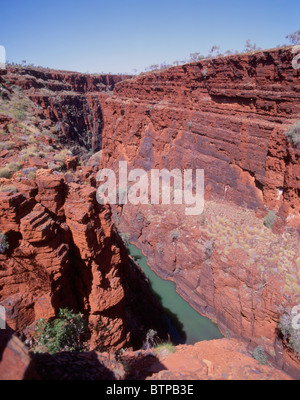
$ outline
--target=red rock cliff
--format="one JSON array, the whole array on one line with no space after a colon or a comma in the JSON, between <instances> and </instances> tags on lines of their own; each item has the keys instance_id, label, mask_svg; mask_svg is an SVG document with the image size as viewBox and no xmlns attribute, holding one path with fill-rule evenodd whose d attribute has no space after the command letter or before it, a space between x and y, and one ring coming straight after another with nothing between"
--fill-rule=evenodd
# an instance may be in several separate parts
<instances>
[{"instance_id":1,"label":"red rock cliff","mask_svg":"<svg viewBox=\"0 0 300 400\"><path fill-rule=\"evenodd\" d=\"M106 99L102 104L104 119L103 142L103 165L117 168L118 160L127 160L130 167L153 168L199 168L205 170L205 211L200 217L185 217L183 208L162 206L125 206L114 211L121 220L120 229L128 232L149 258L152 267L161 275L175 282L179 291L200 313L216 318L223 332L244 338L254 346L262 345L273 359L289 371L299 374L299 364L294 356L282 349L277 330L278 320L284 309L300 303L299 238L296 231L299 221L299 188L300 166L299 161L300 147L293 144L285 134L288 127L300 119L300 72L293 69L291 49L280 49L198 62L140 76L116 85L113 96ZM271 232L262 222L269 209L276 210L278 217Z\"/></svg>"},{"instance_id":2,"label":"red rock cliff","mask_svg":"<svg viewBox=\"0 0 300 400\"><path fill-rule=\"evenodd\" d=\"M179 292L202 314L215 318L224 333L243 338L253 346L262 345L272 359L290 373L299 374L299 364L296 357L282 344L277 331L279 317L285 309L299 303L299 238L295 229L299 216L299 149L285 135L287 128L299 119L299 72L291 67L292 54L289 48L191 63L114 84L123 78L88 77L70 73L10 70L4 78L8 86L18 82L28 97L38 105L37 115L50 130L58 122L61 139L76 152L76 147L96 150L103 148L102 166L115 168L120 160L127 160L132 167L153 168L203 168L205 172L205 212L196 218L185 217L183 207L143 206L113 208L113 217L120 230L130 233L132 240L144 250L152 267L161 275L175 282ZM45 298L46 309L64 293L71 303L74 293L82 293L83 306L92 309L91 318L97 319L96 302L104 312L118 310L114 317L117 327L124 311L123 290L118 274L122 272L121 250L108 240L110 233L101 233L100 226L109 226L104 209L100 217L95 217L94 189L72 184L64 191L58 178L50 182L37 181L37 187L4 198L3 223L18 238L10 265L10 274L3 272L17 300L18 284L26 293L39 293L31 297L27 294L20 303L27 321L16 321L21 327L34 320L42 307L39 297L43 293L53 293ZM50 268L37 286L27 279L29 273L22 260L34 270L36 256L43 266L40 271ZM76 291L68 291L62 283L66 277L73 276L73 259L76 271L82 270ZM98 287L99 260L110 260L103 267L112 282L112 287ZM270 208L279 214L272 231L262 223ZM127 332L118 330L114 339L117 344L124 343ZM114 303L102 298L101 293L114 291ZM69 251L65 246L71 246L71 259L65 256ZM16 275L12 271L20 264L21 268ZM79 211L77 216L74 211L75 204ZM39 290L39 285L46 285L44 290Z\"/></svg>"}]
</instances>

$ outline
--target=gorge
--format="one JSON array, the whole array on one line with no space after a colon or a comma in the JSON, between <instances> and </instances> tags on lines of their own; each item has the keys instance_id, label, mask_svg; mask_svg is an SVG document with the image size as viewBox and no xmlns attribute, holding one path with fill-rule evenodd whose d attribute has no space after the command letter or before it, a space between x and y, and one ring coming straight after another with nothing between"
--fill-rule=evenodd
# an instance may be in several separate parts
<instances>
[{"instance_id":1,"label":"gorge","mask_svg":"<svg viewBox=\"0 0 300 400\"><path fill-rule=\"evenodd\" d=\"M62 306L83 312L94 327L90 341L93 349L99 341L107 348L117 350L126 347L140 348L148 329L156 329L163 338L168 333L162 318L162 308L149 289L147 280L129 255L120 234L124 235L147 256L151 268L161 277L175 283L177 292L200 314L213 320L228 340L237 340L251 350L261 345L272 364L296 378L300 376L299 359L279 334L278 323L284 312L300 303L299 210L300 177L299 146L286 134L300 119L300 71L292 68L293 54L290 47L195 62L137 76L101 76L12 66L0 72L0 81L4 102L0 110L1 147L0 166L4 168L11 163L22 162L20 169L0 179L2 187L0 216L1 232L5 234L10 245L8 251L0 255L0 303L6 308L8 325L15 331L27 335L38 319L54 317ZM150 173L151 169L205 169L205 211L197 217L185 214L183 205L127 204L100 206L96 200L96 174L101 167L118 171L119 161L126 161L131 168L141 168ZM20 102L25 102L25 119L20 118Z\"/></svg>"}]
</instances>

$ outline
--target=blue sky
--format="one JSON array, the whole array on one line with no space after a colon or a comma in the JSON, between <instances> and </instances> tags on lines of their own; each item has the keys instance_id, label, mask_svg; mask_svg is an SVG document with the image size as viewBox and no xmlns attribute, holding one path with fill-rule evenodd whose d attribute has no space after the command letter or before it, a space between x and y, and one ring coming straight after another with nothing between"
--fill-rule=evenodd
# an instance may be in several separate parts
<instances>
[{"instance_id":1,"label":"blue sky","mask_svg":"<svg viewBox=\"0 0 300 400\"><path fill-rule=\"evenodd\" d=\"M29 0L2 1L0 13L1 18L0 29L0 45L6 46L7 60L17 62L25 61L46 67L84 72L122 72L133 73L134 69L141 71L152 64L186 59L192 51L206 55L214 44L221 46L221 50L242 50L247 39L264 48L274 47L279 44L287 43L285 36L300 29L300 0L205 0L156 0L148 1L126 0L112 0L108 1L96 0L52 0L45 1Z\"/></svg>"}]
</instances>

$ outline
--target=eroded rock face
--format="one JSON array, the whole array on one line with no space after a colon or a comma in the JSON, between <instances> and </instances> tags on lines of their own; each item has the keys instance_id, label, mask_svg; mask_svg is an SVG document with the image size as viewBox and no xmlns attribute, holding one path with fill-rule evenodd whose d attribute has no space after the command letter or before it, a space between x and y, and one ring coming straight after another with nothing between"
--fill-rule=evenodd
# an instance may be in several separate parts
<instances>
[{"instance_id":1,"label":"eroded rock face","mask_svg":"<svg viewBox=\"0 0 300 400\"><path fill-rule=\"evenodd\" d=\"M0 304L6 308L7 322L12 329L19 332L31 330L39 318L50 318L55 316L59 308L67 308L77 311L81 311L88 316L92 328L91 348L102 347L119 348L132 345L142 345L146 330L156 324L160 325L159 330L164 331L164 324L159 316L160 306L151 294L141 273L136 272L136 283L127 281L128 277L132 278L132 270L136 270L134 263L128 258L127 251L112 225L110 210L108 206L100 206L96 200L96 189L86 182L66 184L62 175L54 175L49 172L38 176L34 187L19 185L19 193L1 192L1 231L6 234L10 249L0 256ZM145 298L140 303L146 307L135 316L133 310L137 308L129 303L137 301L138 293L134 289L134 284L146 285L144 294ZM147 312L148 306L153 312L153 319Z\"/></svg>"},{"instance_id":2,"label":"eroded rock face","mask_svg":"<svg viewBox=\"0 0 300 400\"><path fill-rule=\"evenodd\" d=\"M269 364L263 365L253 358L243 343L236 340L222 339L197 343L192 346L181 345L174 348L174 353L164 349L158 350L152 349L136 352L124 351L118 360L113 354L94 352L79 353L61 352L54 355L44 354L32 354L16 336L5 336L0 331L0 380L122 380L126 379L135 380L291 380L288 375Z\"/></svg>"},{"instance_id":3,"label":"eroded rock face","mask_svg":"<svg viewBox=\"0 0 300 400\"><path fill-rule=\"evenodd\" d=\"M299 210L299 147L293 147L284 134L288 125L298 119L300 111L299 100L299 70L294 70L291 63L293 56L290 49L260 52L253 55L244 55L214 59L171 68L166 71L148 74L119 83L115 88L113 97L108 98L104 104L103 161L104 165L111 165L120 158L126 160L133 166L139 166L145 169L156 168L199 168L205 170L206 186L213 194L242 205L253 208L263 204L279 209L281 205L286 204L291 214L297 214Z\"/></svg>"},{"instance_id":4,"label":"eroded rock face","mask_svg":"<svg viewBox=\"0 0 300 400\"><path fill-rule=\"evenodd\" d=\"M128 75L92 75L69 72L27 68L11 67L7 69L4 80L0 81L5 87L17 86L41 109L35 113L39 119L45 120L44 127L46 129L51 127L56 124L56 130L60 135L60 140L64 143L76 147L79 155L82 147L88 150L97 151L101 149L102 141L103 119L102 111L100 102L98 98L98 93L102 93L104 97L113 90L116 84L122 80L132 78Z\"/></svg>"},{"instance_id":5,"label":"eroded rock face","mask_svg":"<svg viewBox=\"0 0 300 400\"><path fill-rule=\"evenodd\" d=\"M140 167L148 171L152 168L200 168L205 170L205 194L206 202L204 214L196 218L185 216L183 207L128 206L112 208L114 220L148 256L151 267L162 276L175 282L178 290L199 312L217 320L223 332L246 339L254 347L262 345L270 357L295 377L299 372L299 362L292 353L283 347L277 331L279 317L285 309L299 303L299 209L299 148L284 135L289 126L299 119L299 72L290 66L293 56L289 48L247 55L233 56L189 64L123 81L123 77L90 77L78 74L12 68L3 78L7 87L17 83L37 107L35 115L45 128L58 124L62 141L80 154L82 147L103 151L89 164L96 173L97 164L117 170L119 160L126 160L132 168ZM140 313L143 307L130 299L129 293L138 293L138 282L130 284L136 272L123 266L128 262L111 225L110 209L100 207L95 201L95 179L83 170L74 177L70 172L66 178L45 173L37 176L37 183L24 185L17 193L0 193L1 200L0 218L11 245L10 254L1 256L1 273L0 300L5 302L12 327L22 330L40 317L52 317L60 305L87 311L93 324L99 324L99 309L111 332L108 344L120 347L129 340L129 336L138 336L138 324L128 317L128 306ZM271 231L262 224L270 208L279 214ZM0 122L6 132L12 119L1 116ZM10 155L4 148L0 155L3 161ZM131 322L131 329L125 329L124 320ZM22 149L22 143L17 143L14 149Z\"/></svg>"},{"instance_id":6,"label":"eroded rock face","mask_svg":"<svg viewBox=\"0 0 300 400\"><path fill-rule=\"evenodd\" d=\"M253 358L250 355L243 344L235 340L222 339L206 342L201 342L197 343L193 346L178 346L175 353L167 355L163 355L159 357L161 365L165 366L160 371L155 373L147 379L154 380L166 379L169 380L288 380L291 378L286 374L269 365L261 365ZM152 369L155 370L155 365Z\"/></svg>"},{"instance_id":7,"label":"eroded rock face","mask_svg":"<svg viewBox=\"0 0 300 400\"><path fill-rule=\"evenodd\" d=\"M126 205L114 208L114 215L122 231L130 233L132 239L149 258L151 267L162 276L175 282L178 290L193 306L203 314L217 319L224 334L228 332L251 342L253 346L260 345L284 368L297 374L300 368L297 358L279 344L277 327L280 316L286 308L295 306L300 303L299 248L299 187L300 165L299 161L300 147L288 140L286 133L290 125L299 119L299 71L293 70L291 49L285 49L204 61L171 68L165 71L148 74L117 84L112 97L107 98L103 104L104 123L102 165L118 170L118 161L127 160L129 168L142 168L148 171L154 168L205 169L205 204L204 214L196 218L185 216L184 207L136 206ZM278 216L271 231L262 223L270 210L275 210Z\"/></svg>"},{"instance_id":8,"label":"eroded rock face","mask_svg":"<svg viewBox=\"0 0 300 400\"><path fill-rule=\"evenodd\" d=\"M34 361L31 358L28 351L20 339L19 339L10 332L6 330L0 330L0 380L35 380L40 378L36 370Z\"/></svg>"}]
</instances>

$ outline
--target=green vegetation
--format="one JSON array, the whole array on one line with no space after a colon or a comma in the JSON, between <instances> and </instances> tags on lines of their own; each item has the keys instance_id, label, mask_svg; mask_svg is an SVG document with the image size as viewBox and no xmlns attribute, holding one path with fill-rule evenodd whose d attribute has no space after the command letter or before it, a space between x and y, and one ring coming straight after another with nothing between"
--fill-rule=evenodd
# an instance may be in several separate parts
<instances>
[{"instance_id":1,"label":"green vegetation","mask_svg":"<svg viewBox=\"0 0 300 400\"><path fill-rule=\"evenodd\" d=\"M11 110L13 117L20 121L24 121L26 119L27 115L28 106L27 102L23 99L22 100L16 101L16 102L12 104Z\"/></svg>"},{"instance_id":2,"label":"green vegetation","mask_svg":"<svg viewBox=\"0 0 300 400\"><path fill-rule=\"evenodd\" d=\"M65 162L65 158L66 158L65 154L58 154L54 156L54 159L55 161L63 164Z\"/></svg>"},{"instance_id":3,"label":"green vegetation","mask_svg":"<svg viewBox=\"0 0 300 400\"><path fill-rule=\"evenodd\" d=\"M151 329L147 332L146 337L146 339L143 345L143 348L147 350L154 347L156 345L156 341L157 331Z\"/></svg>"},{"instance_id":4,"label":"green vegetation","mask_svg":"<svg viewBox=\"0 0 300 400\"><path fill-rule=\"evenodd\" d=\"M38 152L38 147L35 145L33 145L26 148L27 149L22 150L20 158L23 162L27 161L29 157L36 157Z\"/></svg>"},{"instance_id":5,"label":"green vegetation","mask_svg":"<svg viewBox=\"0 0 300 400\"><path fill-rule=\"evenodd\" d=\"M199 52L194 52L190 54L189 58L179 61L178 59L171 64L164 63L158 64L152 64L144 70L149 71L159 71L175 66L181 65L190 62L195 62L203 60L227 56L232 55L248 53L253 53L262 49L255 44L257 43L253 43L248 39L244 45L244 49L240 52L237 50L231 50L221 51L220 46L216 45L213 45L207 55L205 56Z\"/></svg>"},{"instance_id":6,"label":"green vegetation","mask_svg":"<svg viewBox=\"0 0 300 400\"><path fill-rule=\"evenodd\" d=\"M2 168L0 168L0 178L5 178L9 179L11 175L11 171L6 167Z\"/></svg>"},{"instance_id":7,"label":"green vegetation","mask_svg":"<svg viewBox=\"0 0 300 400\"><path fill-rule=\"evenodd\" d=\"M0 186L0 191L3 192L10 192L17 193L18 191L18 190L15 186L11 185L2 185L4 186Z\"/></svg>"},{"instance_id":8,"label":"green vegetation","mask_svg":"<svg viewBox=\"0 0 300 400\"><path fill-rule=\"evenodd\" d=\"M16 172L18 171L22 168L22 164L18 162L10 162L7 166L7 168L12 172Z\"/></svg>"},{"instance_id":9,"label":"green vegetation","mask_svg":"<svg viewBox=\"0 0 300 400\"><path fill-rule=\"evenodd\" d=\"M170 354L170 353L174 353L176 350L175 346L169 341L165 342L163 342L158 344L155 348L154 352L159 356L166 356Z\"/></svg>"},{"instance_id":10,"label":"green vegetation","mask_svg":"<svg viewBox=\"0 0 300 400\"><path fill-rule=\"evenodd\" d=\"M35 180L36 178L36 174L32 171L28 174L28 178L32 180Z\"/></svg>"},{"instance_id":11,"label":"green vegetation","mask_svg":"<svg viewBox=\"0 0 300 400\"><path fill-rule=\"evenodd\" d=\"M147 350L155 348L154 349L154 351L156 355L162 356L167 355L171 353L174 353L176 350L175 346L169 340L165 342L160 342L159 338L157 336L157 331L151 329L147 332L146 337L146 339L143 345L143 348Z\"/></svg>"},{"instance_id":12,"label":"green vegetation","mask_svg":"<svg viewBox=\"0 0 300 400\"><path fill-rule=\"evenodd\" d=\"M32 351L44 353L42 352L47 352L51 354L61 351L67 351L71 352L76 351L78 352L87 350L86 343L88 329L82 313L77 314L67 309L60 309L57 318L46 321L42 318L37 323L34 335L35 344Z\"/></svg>"},{"instance_id":13,"label":"green vegetation","mask_svg":"<svg viewBox=\"0 0 300 400\"><path fill-rule=\"evenodd\" d=\"M268 359L267 355L266 355L264 350L262 346L258 346L258 347L254 349L253 353L253 357L260 363L258 364L265 365L267 363Z\"/></svg>"},{"instance_id":14,"label":"green vegetation","mask_svg":"<svg viewBox=\"0 0 300 400\"><path fill-rule=\"evenodd\" d=\"M293 314L291 310L286 310L286 312L281 316L280 321L278 326L280 331L281 332L286 343L288 347L290 347L299 357L300 355L300 327L296 329L293 323L297 318L300 319L295 315Z\"/></svg>"},{"instance_id":15,"label":"green vegetation","mask_svg":"<svg viewBox=\"0 0 300 400\"><path fill-rule=\"evenodd\" d=\"M5 253L5 251L9 249L9 243L8 243L6 235L2 233L0 233L0 252L1 254Z\"/></svg>"},{"instance_id":16,"label":"green vegetation","mask_svg":"<svg viewBox=\"0 0 300 400\"><path fill-rule=\"evenodd\" d=\"M267 228L271 229L277 218L277 216L275 212L273 211L269 211L267 215L264 219L264 224Z\"/></svg>"},{"instance_id":17,"label":"green vegetation","mask_svg":"<svg viewBox=\"0 0 300 400\"><path fill-rule=\"evenodd\" d=\"M292 142L293 145L296 146L300 143L300 122L296 122L285 134L289 143Z\"/></svg>"},{"instance_id":18,"label":"green vegetation","mask_svg":"<svg viewBox=\"0 0 300 400\"><path fill-rule=\"evenodd\" d=\"M66 159L67 156L71 154L70 153L69 151L64 149L65 150L60 151L60 153L59 153L54 156L54 160L57 162L61 163L63 165L65 163Z\"/></svg>"},{"instance_id":19,"label":"green vegetation","mask_svg":"<svg viewBox=\"0 0 300 400\"><path fill-rule=\"evenodd\" d=\"M0 142L0 150L9 150L14 146L14 142L10 141L5 141L7 142Z\"/></svg>"},{"instance_id":20,"label":"green vegetation","mask_svg":"<svg viewBox=\"0 0 300 400\"><path fill-rule=\"evenodd\" d=\"M288 38L290 42L294 45L295 45L300 43L300 30L299 30L295 32L286 36L287 40Z\"/></svg>"}]
</instances>

